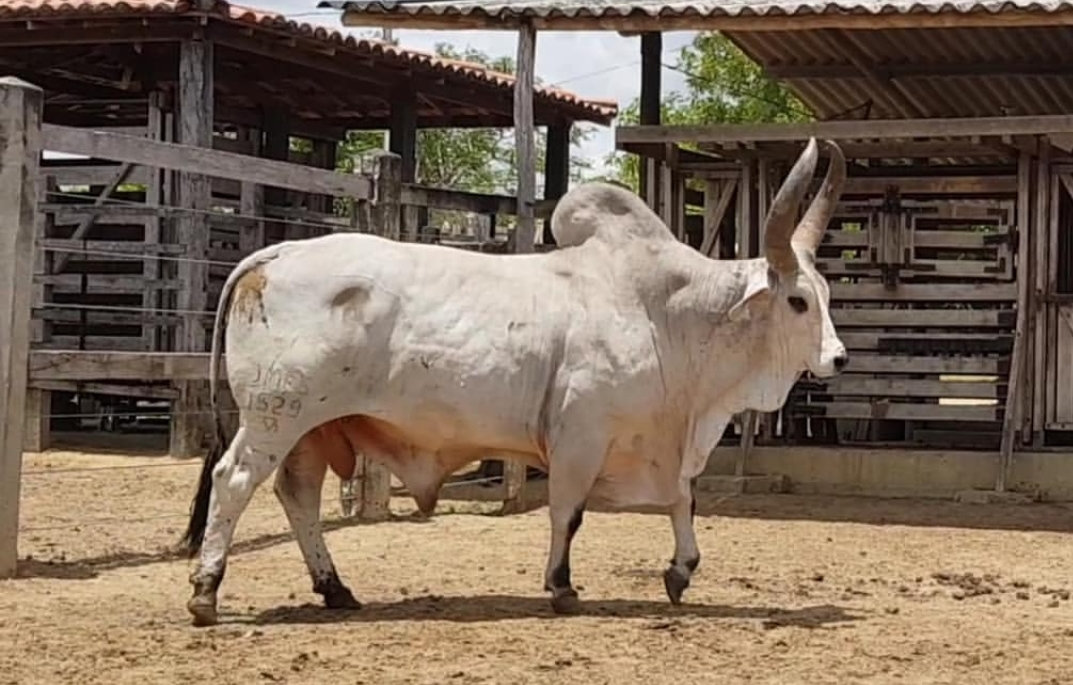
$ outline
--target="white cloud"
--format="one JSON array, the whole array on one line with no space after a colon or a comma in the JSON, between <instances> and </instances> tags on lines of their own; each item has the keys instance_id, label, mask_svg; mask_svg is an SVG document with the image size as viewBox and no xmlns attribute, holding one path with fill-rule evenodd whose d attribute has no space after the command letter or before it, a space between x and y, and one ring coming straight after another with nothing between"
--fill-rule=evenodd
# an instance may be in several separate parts
<instances>
[{"instance_id":1,"label":"white cloud","mask_svg":"<svg viewBox=\"0 0 1073 685\"><path fill-rule=\"evenodd\" d=\"M625 38L612 31L602 32L563 32L538 33L536 52L536 75L545 82L563 87L583 97L616 101L622 109L640 94L640 41L638 37ZM396 30L395 35L401 47L431 52L437 42L445 42L462 49L468 46L494 57L516 55L516 34L509 31L428 31ZM261 0L257 4L263 9L276 11L296 20L323 25L348 33L369 35L368 29L349 29L340 25L339 12L310 9L316 5L308 0ZM593 134L580 150L582 156L599 164L614 149L613 127L595 126ZM674 63L678 49L692 41L693 32L664 33L664 63ZM662 90L666 93L681 89L685 83L682 74L664 68Z\"/></svg>"}]
</instances>

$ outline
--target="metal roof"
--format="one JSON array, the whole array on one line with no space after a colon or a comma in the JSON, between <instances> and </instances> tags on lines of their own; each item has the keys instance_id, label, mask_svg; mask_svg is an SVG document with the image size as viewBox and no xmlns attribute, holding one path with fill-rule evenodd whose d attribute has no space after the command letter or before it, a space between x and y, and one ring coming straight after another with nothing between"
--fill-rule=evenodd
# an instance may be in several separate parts
<instances>
[{"instance_id":1,"label":"metal roof","mask_svg":"<svg viewBox=\"0 0 1073 685\"><path fill-rule=\"evenodd\" d=\"M591 20L593 30L601 27L596 22L628 18L693 19L728 17L776 17L830 15L846 16L1044 13L1073 10L1073 4L1067 0L867 0L813 0L687 0L678 2L665 0L636 0L632 2L609 0L511 0L496 2L483 2L479 0L429 1L377 0L322 0L317 7L340 9L352 15L363 15L369 19L407 16L489 20L507 23L522 19L554 20L580 19ZM601 28L615 28L605 23ZM555 28L548 20L549 28Z\"/></svg>"}]
</instances>

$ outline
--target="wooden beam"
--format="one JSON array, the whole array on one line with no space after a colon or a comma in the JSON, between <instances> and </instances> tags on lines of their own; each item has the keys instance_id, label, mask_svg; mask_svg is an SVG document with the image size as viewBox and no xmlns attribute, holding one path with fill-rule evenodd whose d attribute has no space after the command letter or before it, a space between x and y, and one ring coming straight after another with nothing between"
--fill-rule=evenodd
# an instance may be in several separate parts
<instances>
[{"instance_id":1,"label":"wooden beam","mask_svg":"<svg viewBox=\"0 0 1073 685\"><path fill-rule=\"evenodd\" d=\"M662 32L654 31L642 34L640 42L641 56L641 83L639 120L642 125L658 127L661 123ZM639 171L639 192L653 210L658 208L657 194L659 186L659 165L647 159L641 159Z\"/></svg>"},{"instance_id":2,"label":"wooden beam","mask_svg":"<svg viewBox=\"0 0 1073 685\"><path fill-rule=\"evenodd\" d=\"M186 381L209 380L209 353L121 352L101 352L58 350L32 350L29 356L29 377L31 383L38 381ZM226 380L225 363L222 362L219 379Z\"/></svg>"},{"instance_id":3,"label":"wooden beam","mask_svg":"<svg viewBox=\"0 0 1073 685\"><path fill-rule=\"evenodd\" d=\"M97 158L116 160L221 178L289 188L304 192L322 193L340 197L367 199L371 197L371 182L363 176L316 169L311 167L205 148L190 147L180 144L149 140L145 138L48 124L42 126L45 149Z\"/></svg>"},{"instance_id":4,"label":"wooden beam","mask_svg":"<svg viewBox=\"0 0 1073 685\"><path fill-rule=\"evenodd\" d=\"M401 157L401 177L403 183L416 183L418 130L417 119L417 104L416 93L408 91L393 98L391 102L391 125L389 131L389 150Z\"/></svg>"},{"instance_id":5,"label":"wooden beam","mask_svg":"<svg viewBox=\"0 0 1073 685\"><path fill-rule=\"evenodd\" d=\"M544 192L543 196L545 200L557 200L566 194L569 187L570 147L570 136L572 125L568 122L558 125L548 126L546 140L544 183ZM542 242L546 245L552 245L556 244L552 234L550 221L545 221Z\"/></svg>"},{"instance_id":6,"label":"wooden beam","mask_svg":"<svg viewBox=\"0 0 1073 685\"><path fill-rule=\"evenodd\" d=\"M901 119L845 120L796 123L644 126L616 126L616 146L632 143L710 143L780 141L805 141L812 136L837 140L1018 135L1022 136L1058 133L1073 133L1073 115L1035 115L1004 117Z\"/></svg>"},{"instance_id":7,"label":"wooden beam","mask_svg":"<svg viewBox=\"0 0 1073 685\"><path fill-rule=\"evenodd\" d=\"M861 44L855 34L849 32L836 30L828 37L827 44L836 52L842 52L865 79L875 94L889 103L893 111L904 117L917 117L926 115L926 111L909 98L890 78L883 75L873 68L874 59L867 54L867 48Z\"/></svg>"},{"instance_id":8,"label":"wooden beam","mask_svg":"<svg viewBox=\"0 0 1073 685\"><path fill-rule=\"evenodd\" d=\"M0 578L12 578L17 570L17 548L22 454L24 439L24 412L27 400L28 370L26 362L30 347L31 277L34 260L35 207L38 197L38 167L41 148L40 130L44 93L39 88L14 78L0 78L0 226L4 226L0 233Z\"/></svg>"},{"instance_id":9,"label":"wooden beam","mask_svg":"<svg viewBox=\"0 0 1073 685\"><path fill-rule=\"evenodd\" d=\"M208 346L203 318L196 313L206 311L209 285L208 259L210 228L207 213L211 205L211 179L199 169L189 169L177 174L178 206L190 210L176 219L175 227L177 242L186 247L188 260L177 263L178 280L185 283L177 298L178 309L191 313L184 315L175 342L175 349L188 352L204 352ZM178 102L178 143L189 148L211 148L213 144L214 46L210 41L184 41L180 48ZM207 409L208 389L204 383L178 383L179 398L172 405L170 440L170 455L179 458L192 457L199 453L208 421L203 413Z\"/></svg>"},{"instance_id":10,"label":"wooden beam","mask_svg":"<svg viewBox=\"0 0 1073 685\"><path fill-rule=\"evenodd\" d=\"M516 253L530 253L534 251L535 229L535 218L533 212L536 176L535 127L533 112L533 95L535 71L536 30L530 25L523 25L518 32L518 37L514 102L514 128L518 182L518 208L516 229L513 238L513 248Z\"/></svg>"},{"instance_id":11,"label":"wooden beam","mask_svg":"<svg viewBox=\"0 0 1073 685\"><path fill-rule=\"evenodd\" d=\"M127 163L121 166L115 176L96 198L92 204L96 207L102 207L106 201L125 180L133 168L132 164ZM69 240L81 240L88 232L95 222L97 214L90 214L83 217L70 236ZM56 255L52 267L53 274L61 272L66 265L70 257L69 253Z\"/></svg>"}]
</instances>

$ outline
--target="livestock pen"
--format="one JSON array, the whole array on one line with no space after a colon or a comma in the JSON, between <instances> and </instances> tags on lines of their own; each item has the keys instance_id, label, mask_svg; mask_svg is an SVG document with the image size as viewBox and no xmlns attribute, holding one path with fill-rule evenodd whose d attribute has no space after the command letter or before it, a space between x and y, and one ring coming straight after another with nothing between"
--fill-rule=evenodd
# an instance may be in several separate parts
<instances>
[{"instance_id":1,"label":"livestock pen","mask_svg":"<svg viewBox=\"0 0 1073 685\"><path fill-rule=\"evenodd\" d=\"M852 353L846 376L824 383L803 377L785 407L771 415L743 414L713 455L707 473L739 479L740 487L764 490L791 485L797 491L984 497L1073 498L1071 370L1069 239L1072 82L1069 75L1070 9L1059 3L832 2L599 1L410 2L387 5L363 0L322 0L319 5L340 10L343 25L518 32L520 47L540 32L588 31L640 36L639 124L616 127L616 147L639 159L642 197L683 240L713 257L746 258L763 254L761 230L772 196L808 136L830 137L845 148L850 178L817 265L831 281L833 318ZM812 121L797 123L664 125L661 120L663 33L717 30L770 77L784 83L811 114Z\"/></svg>"},{"instance_id":2,"label":"livestock pen","mask_svg":"<svg viewBox=\"0 0 1073 685\"><path fill-rule=\"evenodd\" d=\"M228 609L217 627L194 633L184 612L188 566L175 549L200 461L169 454L169 445L147 445L141 435L97 435L94 455L72 450L57 433L52 449L21 454L26 389L40 383L205 382L206 354L196 349L129 351L31 349L35 265L42 256L107 251L109 259L183 267L231 266L224 255L191 257L189 241L161 239L153 251L104 245L39 235L50 214L73 223L98 210L90 201L71 209L46 202L38 152L44 148L175 172L180 188L211 186L206 177L230 179L247 198L253 185L344 198L355 224L403 234L405 207L492 207L499 215L511 212L510 198L457 195L401 182L399 155L380 155L373 173L343 174L203 147L40 121L42 92L10 79L0 85L0 312L0 393L0 571L0 630L0 680L26 685L58 682L322 682L463 683L515 681L531 683L645 682L660 685L718 675L722 682L964 681L967 672L998 682L1031 674L1041 683L1066 677L1069 512L1067 507L966 509L947 503L698 495L698 539L706 558L685 605L671 608L659 581L670 543L662 516L588 515L574 552L574 569L587 594L581 617L555 620L542 593L539 567L547 527L541 511L506 517L477 516L474 504L447 503L431 518L413 516L413 506L403 498L388 499L383 474L362 474L359 517L328 515L329 538L342 572L366 605L361 611L329 611L308 604L310 588L289 528L269 488L261 488L245 513L222 592ZM124 212L225 223L241 236L270 219L252 211L141 203ZM176 316L175 328L200 324L206 311L158 304L138 315ZM305 216L324 230L340 230L337 220Z\"/></svg>"}]
</instances>

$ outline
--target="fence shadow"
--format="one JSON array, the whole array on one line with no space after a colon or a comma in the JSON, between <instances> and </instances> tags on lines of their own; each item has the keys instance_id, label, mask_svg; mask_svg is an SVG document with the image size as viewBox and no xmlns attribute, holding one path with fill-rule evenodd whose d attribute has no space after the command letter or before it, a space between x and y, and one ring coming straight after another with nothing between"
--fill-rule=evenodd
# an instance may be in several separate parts
<instances>
[{"instance_id":1,"label":"fence shadow","mask_svg":"<svg viewBox=\"0 0 1073 685\"><path fill-rule=\"evenodd\" d=\"M793 494L771 495L733 495L703 494L697 498L697 515L704 517L718 516L778 521L807 521L849 523L882 526L937 527L1003 531L1033 531L1073 533L1073 504L1065 503L1003 504L965 504L948 500Z\"/></svg>"},{"instance_id":2,"label":"fence shadow","mask_svg":"<svg viewBox=\"0 0 1073 685\"><path fill-rule=\"evenodd\" d=\"M556 615L551 609L547 598L499 595L485 595L444 597L432 595L385 603L372 602L355 611L326 609L316 604L276 607L252 616L222 616L222 622L264 625L296 625L434 620L467 623L513 620L524 618L567 620L572 617ZM834 624L855 622L863 619L863 615L849 612L843 607L827 604L791 609L777 607L689 604L674 607L666 601L608 600L583 600L577 616L649 619L658 622L649 627L656 630L672 627L674 619L689 618L762 620L767 628L790 626L814 629Z\"/></svg>"},{"instance_id":3,"label":"fence shadow","mask_svg":"<svg viewBox=\"0 0 1073 685\"><path fill-rule=\"evenodd\" d=\"M44 578L66 580L86 580L96 578L100 573L123 568L131 568L186 559L188 554L176 545L155 552L123 551L85 558L58 561L54 560L22 559L18 561L17 578ZM228 554L233 556L262 550L295 540L293 532L289 531L263 535L233 543ZM407 516L395 516L388 520L380 522L370 522L341 519L331 519L323 521L323 531L327 533L345 528L393 523L426 523L429 519Z\"/></svg>"}]
</instances>

